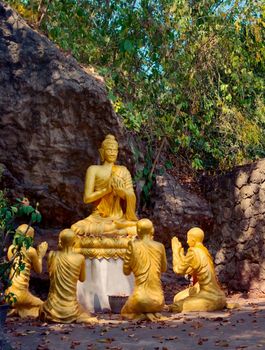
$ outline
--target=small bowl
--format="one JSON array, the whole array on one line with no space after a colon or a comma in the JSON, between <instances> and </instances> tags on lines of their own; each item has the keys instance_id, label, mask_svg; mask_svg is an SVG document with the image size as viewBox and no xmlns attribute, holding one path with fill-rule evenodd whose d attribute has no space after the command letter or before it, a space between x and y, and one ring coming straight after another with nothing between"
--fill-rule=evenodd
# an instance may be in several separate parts
<instances>
[{"instance_id":1,"label":"small bowl","mask_svg":"<svg viewBox=\"0 0 265 350\"><path fill-rule=\"evenodd\" d=\"M120 313L123 306L127 300L128 298L128 296L118 296L112 295L114 296L108 296L109 300L110 307L113 314L114 313L118 314Z\"/></svg>"}]
</instances>

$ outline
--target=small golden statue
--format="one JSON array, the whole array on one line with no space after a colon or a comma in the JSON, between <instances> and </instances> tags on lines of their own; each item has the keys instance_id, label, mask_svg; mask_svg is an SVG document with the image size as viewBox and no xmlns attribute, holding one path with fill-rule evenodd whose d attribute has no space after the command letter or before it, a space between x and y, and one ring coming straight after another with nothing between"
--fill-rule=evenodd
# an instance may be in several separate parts
<instances>
[{"instance_id":1,"label":"small golden statue","mask_svg":"<svg viewBox=\"0 0 265 350\"><path fill-rule=\"evenodd\" d=\"M136 207L136 197L134 192L130 173L125 166L115 165L118 153L118 143L113 135L107 135L105 138L99 151L103 163L100 165L92 165L88 167L85 180L84 198L84 203L88 204L91 203L95 206L92 212L88 217L73 224L71 228L80 239L76 241L76 248L81 248L77 251L90 258L123 258L129 239L136 235L136 227L137 219L135 211Z\"/></svg>"},{"instance_id":2,"label":"small golden statue","mask_svg":"<svg viewBox=\"0 0 265 350\"><path fill-rule=\"evenodd\" d=\"M197 227L194 227L187 232L187 241L189 248L186 255L184 255L184 251L180 242L177 237L172 237L173 265L173 269L176 274L188 275L192 275L193 281L193 286L175 295L173 305L170 306L170 310L174 312L207 311L211 311L220 310L226 307L226 300L224 292L221 290L215 273L213 260L208 250L203 244L204 234L203 230Z\"/></svg>"},{"instance_id":3,"label":"small golden statue","mask_svg":"<svg viewBox=\"0 0 265 350\"><path fill-rule=\"evenodd\" d=\"M68 228L60 232L58 248L61 250L57 251L50 251L48 258L48 265L50 280L50 288L47 300L42 305L40 309L40 319L44 321L51 321L61 323L83 322L88 323L95 323L96 319L92 317L81 308L77 301L76 291L78 279L81 282L85 280L85 259L83 255L73 252L73 248L75 236L74 232Z\"/></svg>"},{"instance_id":4,"label":"small golden statue","mask_svg":"<svg viewBox=\"0 0 265 350\"><path fill-rule=\"evenodd\" d=\"M129 298L121 311L122 316L129 319L148 320L155 321L160 318L159 312L164 308L164 296L161 283L161 273L166 271L167 265L166 255L164 245L153 240L154 228L152 222L147 219L141 219L137 224L137 232L139 239L129 242L124 261L123 270L124 274L128 275L133 272L135 279L135 285L133 293Z\"/></svg>"},{"instance_id":5,"label":"small golden statue","mask_svg":"<svg viewBox=\"0 0 265 350\"><path fill-rule=\"evenodd\" d=\"M18 314L21 318L28 317L38 317L40 307L43 303L43 301L29 292L29 288L30 272L32 267L36 273L40 274L42 271L42 260L47 251L48 245L46 242L42 242L36 249L32 247L26 249L26 247L22 247L22 253L23 255L22 262L25 266L24 270L20 271L20 273L16 273L12 268L10 274L13 277L12 284L6 291L7 294L11 292L15 294L16 301L13 306L13 309L10 314ZM17 233L21 234L25 234L29 237L34 237L34 229L26 224L22 224L17 228ZM8 259L11 260L16 253L16 247L12 244L8 250ZM16 261L14 265L16 267ZM18 257L14 259L19 259Z\"/></svg>"}]
</instances>

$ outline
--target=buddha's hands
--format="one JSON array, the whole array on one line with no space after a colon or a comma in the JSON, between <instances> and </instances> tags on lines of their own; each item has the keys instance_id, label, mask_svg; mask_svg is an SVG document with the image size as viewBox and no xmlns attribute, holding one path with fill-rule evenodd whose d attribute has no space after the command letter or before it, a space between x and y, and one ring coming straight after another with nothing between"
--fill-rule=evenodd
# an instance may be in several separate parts
<instances>
[{"instance_id":1,"label":"buddha's hands","mask_svg":"<svg viewBox=\"0 0 265 350\"><path fill-rule=\"evenodd\" d=\"M42 258L44 257L47 251L48 247L48 243L46 242L42 242L42 243L38 245L37 252L38 250L38 255Z\"/></svg>"},{"instance_id":2,"label":"buddha's hands","mask_svg":"<svg viewBox=\"0 0 265 350\"><path fill-rule=\"evenodd\" d=\"M123 199L126 197L126 191L125 184L123 179L117 176L112 176L110 180L110 184L113 190L113 193Z\"/></svg>"}]
</instances>

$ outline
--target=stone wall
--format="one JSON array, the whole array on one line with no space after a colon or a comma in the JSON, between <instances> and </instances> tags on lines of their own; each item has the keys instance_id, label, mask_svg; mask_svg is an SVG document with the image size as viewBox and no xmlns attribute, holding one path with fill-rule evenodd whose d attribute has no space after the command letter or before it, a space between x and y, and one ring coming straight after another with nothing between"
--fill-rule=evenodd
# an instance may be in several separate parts
<instances>
[{"instance_id":1,"label":"stone wall","mask_svg":"<svg viewBox=\"0 0 265 350\"><path fill-rule=\"evenodd\" d=\"M207 184L206 191L207 197L211 204L215 222L212 234L210 238L209 245L212 252L215 257L215 262L220 281L226 284L230 289L244 291L256 291L265 293L265 159L252 164L240 167L229 173L217 177Z\"/></svg>"}]
</instances>

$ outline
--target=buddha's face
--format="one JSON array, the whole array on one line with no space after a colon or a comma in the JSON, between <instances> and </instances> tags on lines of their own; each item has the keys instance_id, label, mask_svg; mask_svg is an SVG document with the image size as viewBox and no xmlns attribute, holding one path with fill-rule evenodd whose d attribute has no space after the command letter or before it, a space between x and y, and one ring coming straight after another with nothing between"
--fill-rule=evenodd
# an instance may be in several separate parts
<instances>
[{"instance_id":1,"label":"buddha's face","mask_svg":"<svg viewBox=\"0 0 265 350\"><path fill-rule=\"evenodd\" d=\"M117 159L118 154L118 150L117 145L113 144L107 144L104 148L104 158L107 162L111 163L115 163L115 162Z\"/></svg>"}]
</instances>

